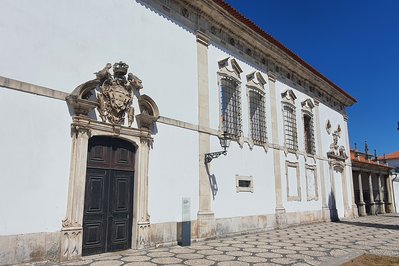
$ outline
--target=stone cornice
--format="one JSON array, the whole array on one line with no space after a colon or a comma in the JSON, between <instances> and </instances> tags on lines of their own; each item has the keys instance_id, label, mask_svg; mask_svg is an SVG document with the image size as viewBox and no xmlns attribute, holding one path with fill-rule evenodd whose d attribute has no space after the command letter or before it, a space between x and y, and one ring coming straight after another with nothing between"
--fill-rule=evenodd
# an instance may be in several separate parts
<instances>
[{"instance_id":1,"label":"stone cornice","mask_svg":"<svg viewBox=\"0 0 399 266\"><path fill-rule=\"evenodd\" d=\"M55 99L65 101L67 96L68 96L68 93L48 88L28 83L0 76L0 87L11 89L18 91L37 95Z\"/></svg>"},{"instance_id":2,"label":"stone cornice","mask_svg":"<svg viewBox=\"0 0 399 266\"><path fill-rule=\"evenodd\" d=\"M208 36L211 43L224 46L226 48L237 53L251 63L258 65L258 68L264 72L272 71L276 73L279 81L293 83L297 89L301 90L313 98L318 100L324 104L340 112L345 112L345 106L351 106L356 102L355 100L326 81L328 79L323 76L319 76L314 73L304 64L297 61L291 56L275 44L269 41L240 21L213 0L191 1L187 0L175 1L170 1L169 6L165 7L163 1L159 0L142 0L141 2L145 3L157 9L163 14L182 24L193 31L199 30Z\"/></svg>"}]
</instances>

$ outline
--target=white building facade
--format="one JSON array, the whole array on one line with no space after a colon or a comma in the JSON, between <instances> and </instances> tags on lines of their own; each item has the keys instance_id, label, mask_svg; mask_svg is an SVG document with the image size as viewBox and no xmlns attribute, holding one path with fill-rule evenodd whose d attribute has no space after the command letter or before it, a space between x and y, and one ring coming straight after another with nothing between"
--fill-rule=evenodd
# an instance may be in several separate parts
<instances>
[{"instance_id":1,"label":"white building facade","mask_svg":"<svg viewBox=\"0 0 399 266\"><path fill-rule=\"evenodd\" d=\"M354 197L351 165L346 152L349 148L346 108L356 103L354 99L269 35L247 21L233 9L220 0L192 1L147 0L139 1L58 1L54 2L20 0L2 2L0 65L0 159L2 166L0 193L0 265L41 260L63 261L75 259L85 255L131 248L138 249L156 245L176 244L180 236L178 225L183 221L191 221L191 238L197 240L318 221L329 221L358 215ZM221 151L220 137L231 141L226 153L206 163L205 154Z\"/></svg>"}]
</instances>

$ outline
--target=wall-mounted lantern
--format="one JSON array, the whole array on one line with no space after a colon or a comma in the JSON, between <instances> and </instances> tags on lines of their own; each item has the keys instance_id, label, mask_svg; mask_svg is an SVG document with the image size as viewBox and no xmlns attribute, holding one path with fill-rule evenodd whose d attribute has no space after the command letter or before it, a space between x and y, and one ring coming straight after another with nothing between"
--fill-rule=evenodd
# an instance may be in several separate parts
<instances>
[{"instance_id":1,"label":"wall-mounted lantern","mask_svg":"<svg viewBox=\"0 0 399 266\"><path fill-rule=\"evenodd\" d=\"M231 139L229 135L225 130L222 135L219 138L220 144L223 149L223 151L208 153L205 154L205 162L206 164L210 163L213 159L217 158L221 155L227 155L227 149L230 145Z\"/></svg>"}]
</instances>

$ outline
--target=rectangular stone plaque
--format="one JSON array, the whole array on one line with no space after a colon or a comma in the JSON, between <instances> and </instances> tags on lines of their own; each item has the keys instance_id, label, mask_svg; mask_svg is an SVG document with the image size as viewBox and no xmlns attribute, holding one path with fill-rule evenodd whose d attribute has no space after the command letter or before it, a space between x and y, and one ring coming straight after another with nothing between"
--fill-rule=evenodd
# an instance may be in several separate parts
<instances>
[{"instance_id":1,"label":"rectangular stone plaque","mask_svg":"<svg viewBox=\"0 0 399 266\"><path fill-rule=\"evenodd\" d=\"M191 198L189 197L183 197L182 200L182 221L191 221Z\"/></svg>"}]
</instances>

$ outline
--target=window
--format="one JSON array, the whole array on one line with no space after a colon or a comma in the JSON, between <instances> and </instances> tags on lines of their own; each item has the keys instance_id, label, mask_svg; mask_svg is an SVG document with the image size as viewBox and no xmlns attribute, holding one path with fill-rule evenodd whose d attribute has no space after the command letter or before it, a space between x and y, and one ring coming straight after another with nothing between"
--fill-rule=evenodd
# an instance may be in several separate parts
<instances>
[{"instance_id":1,"label":"window","mask_svg":"<svg viewBox=\"0 0 399 266\"><path fill-rule=\"evenodd\" d=\"M251 176L242 176L236 175L236 192L253 192L253 177Z\"/></svg>"},{"instance_id":2,"label":"window","mask_svg":"<svg viewBox=\"0 0 399 266\"><path fill-rule=\"evenodd\" d=\"M221 103L222 125L222 131L230 135L231 139L238 140L241 135L242 131L241 118L241 101L239 85L234 79L227 77L223 77L221 80Z\"/></svg>"},{"instance_id":3,"label":"window","mask_svg":"<svg viewBox=\"0 0 399 266\"><path fill-rule=\"evenodd\" d=\"M307 99L301 103L302 107L303 120L304 134L304 145L305 151L307 154L314 155L315 153L315 147L313 117L313 109L315 105L311 99ZM327 124L330 124L329 120ZM328 126L331 127L331 125Z\"/></svg>"},{"instance_id":4,"label":"window","mask_svg":"<svg viewBox=\"0 0 399 266\"><path fill-rule=\"evenodd\" d=\"M297 133L295 113L295 108L288 105L284 105L283 109L284 117L284 126L285 140L285 144L286 148L290 150L295 151L298 149L297 138Z\"/></svg>"},{"instance_id":5,"label":"window","mask_svg":"<svg viewBox=\"0 0 399 266\"><path fill-rule=\"evenodd\" d=\"M311 154L315 154L314 135L313 123L313 119L311 115L305 114L303 115L304 131L304 135L305 149L306 153Z\"/></svg>"},{"instance_id":6,"label":"window","mask_svg":"<svg viewBox=\"0 0 399 266\"><path fill-rule=\"evenodd\" d=\"M250 120L250 131L251 137L254 143L259 145L267 143L266 125L265 110L265 100L263 95L261 92L251 89L249 92L249 98Z\"/></svg>"}]
</instances>

